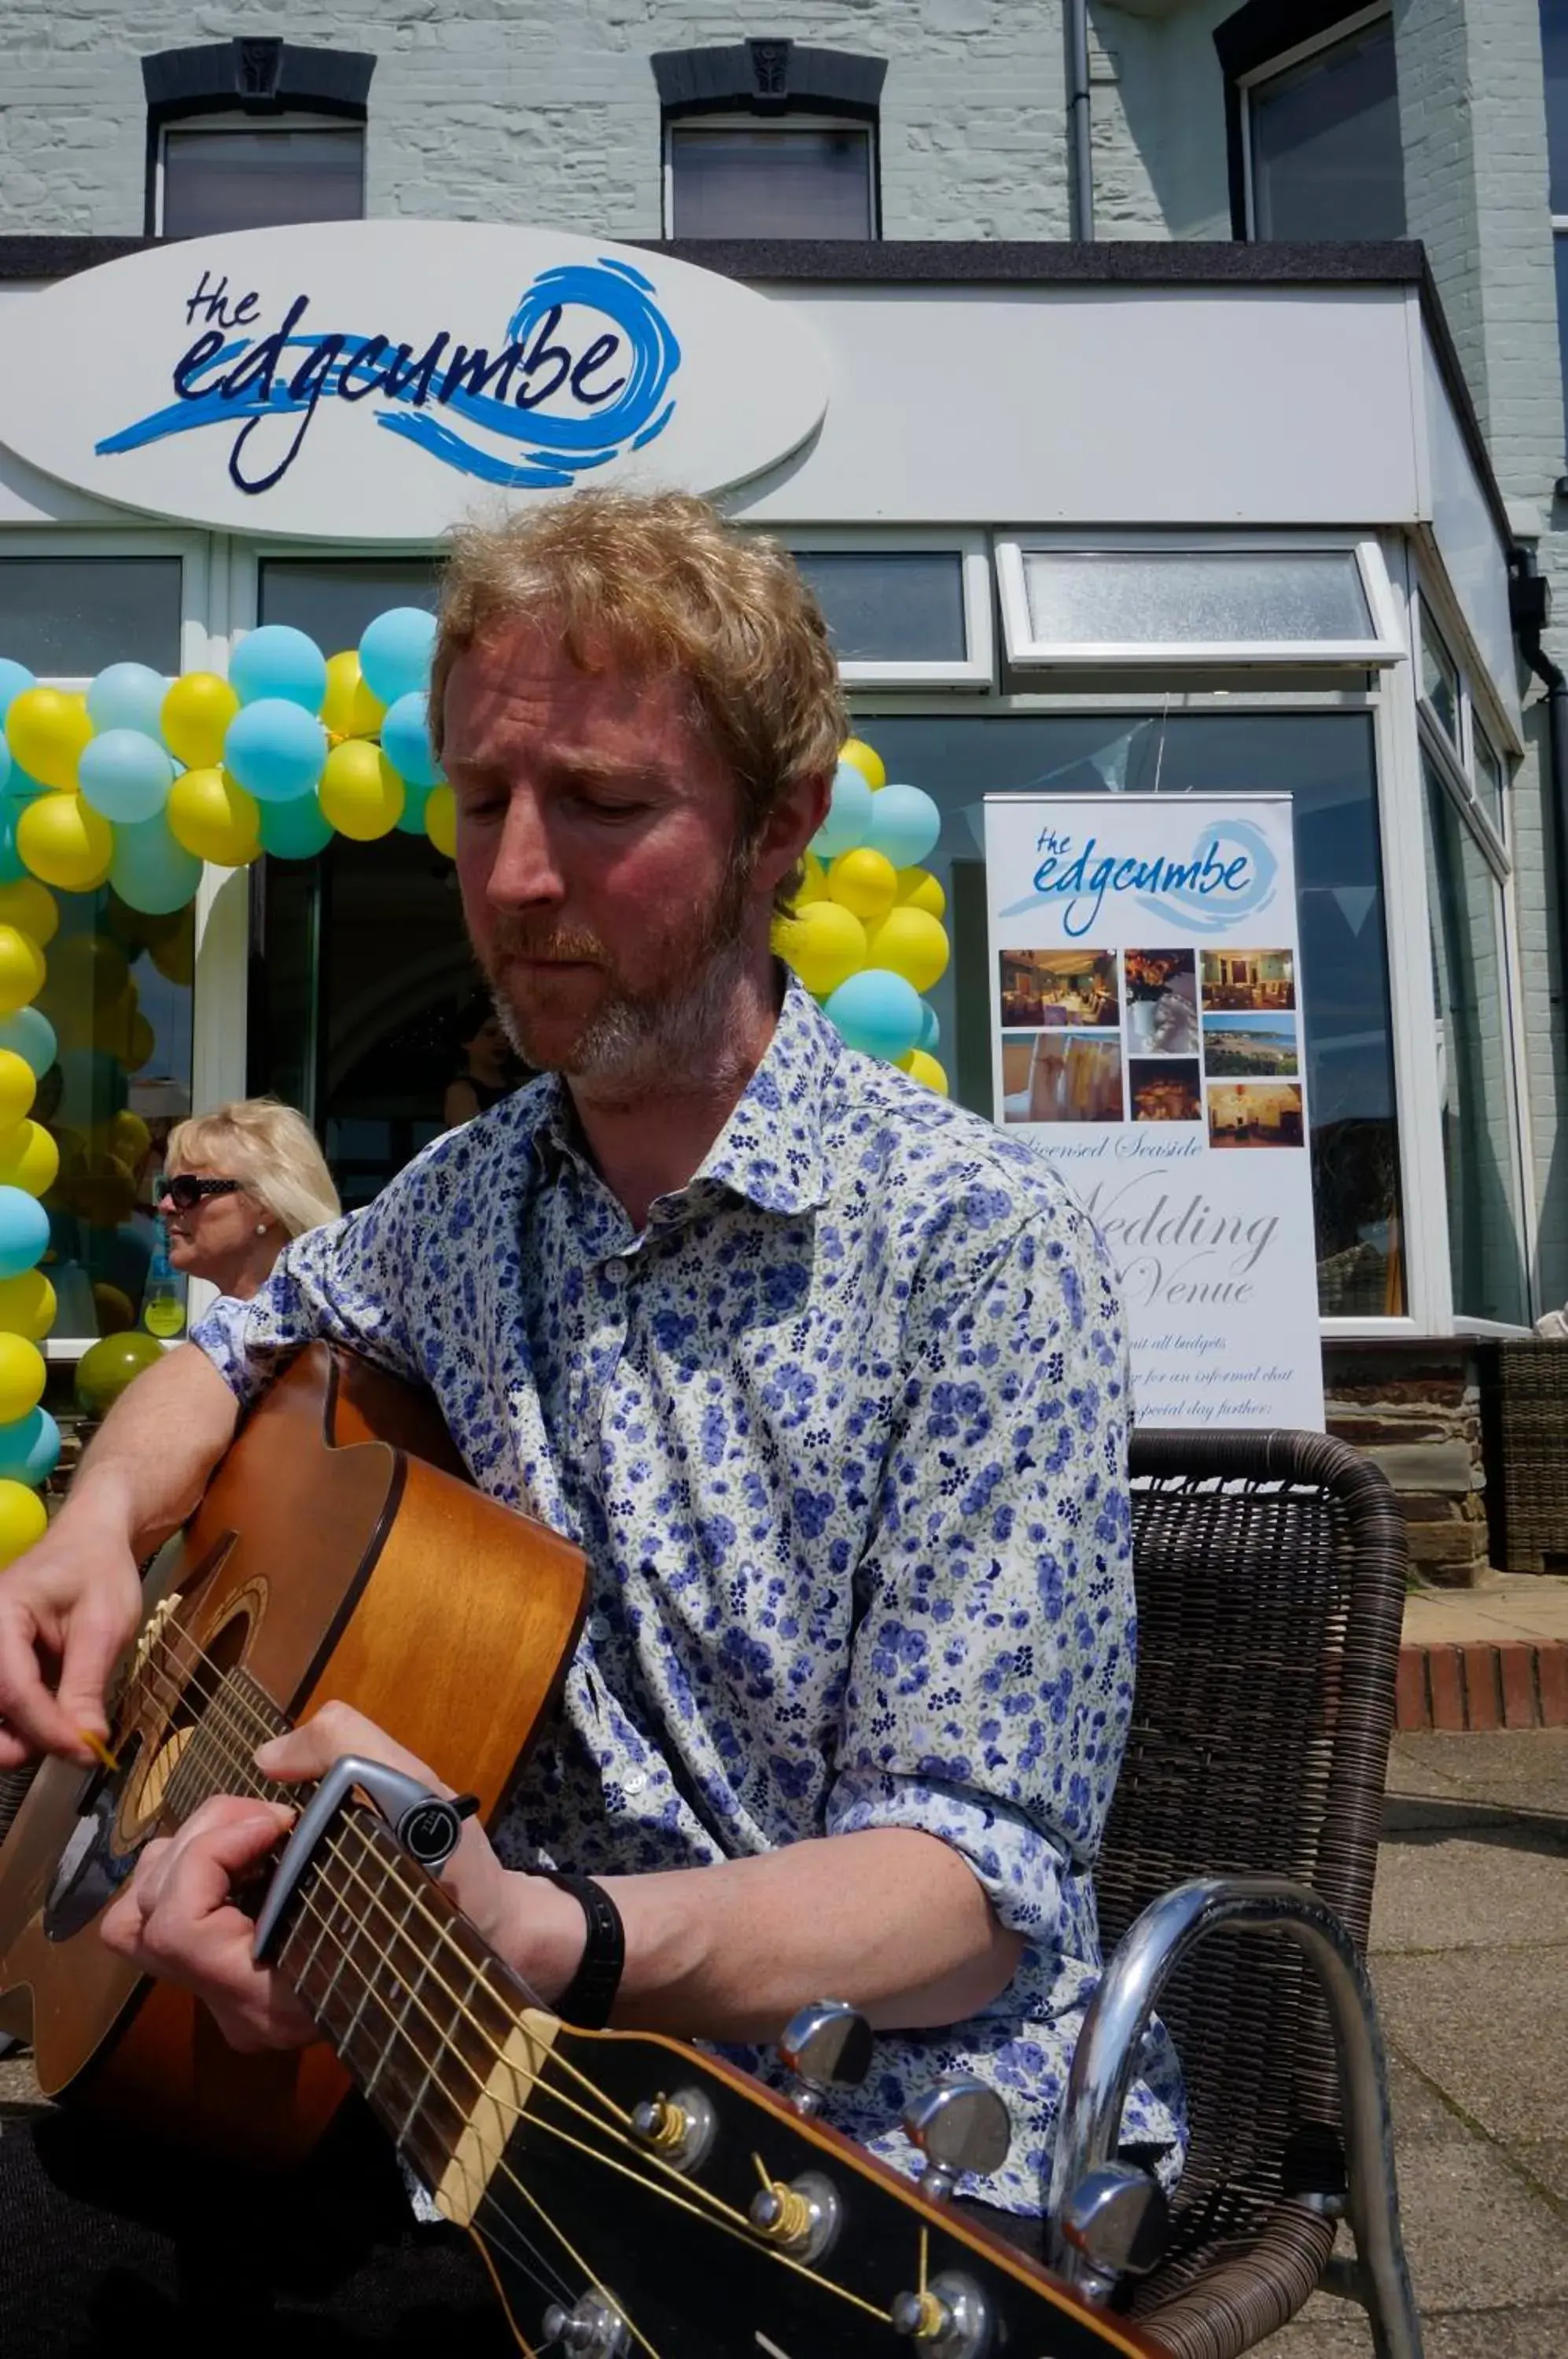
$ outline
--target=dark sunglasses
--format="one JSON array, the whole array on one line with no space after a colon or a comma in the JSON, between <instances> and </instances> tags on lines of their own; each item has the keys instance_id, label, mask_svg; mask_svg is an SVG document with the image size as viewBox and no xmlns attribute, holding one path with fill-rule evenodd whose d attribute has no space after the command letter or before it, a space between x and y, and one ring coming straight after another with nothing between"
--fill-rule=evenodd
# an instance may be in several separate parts
<instances>
[{"instance_id":1,"label":"dark sunglasses","mask_svg":"<svg viewBox=\"0 0 1568 2359\"><path fill-rule=\"evenodd\" d=\"M153 1185L153 1199L156 1205L169 1199L180 1212L190 1212L201 1199L238 1191L244 1184L234 1179L198 1178L188 1173L170 1176L160 1176Z\"/></svg>"}]
</instances>

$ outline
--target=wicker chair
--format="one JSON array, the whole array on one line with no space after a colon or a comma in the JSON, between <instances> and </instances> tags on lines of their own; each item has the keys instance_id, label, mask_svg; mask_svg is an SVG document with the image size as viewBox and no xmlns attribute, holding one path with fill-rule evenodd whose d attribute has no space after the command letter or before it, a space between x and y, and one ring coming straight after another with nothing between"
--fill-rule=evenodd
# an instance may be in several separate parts
<instances>
[{"instance_id":1,"label":"wicker chair","mask_svg":"<svg viewBox=\"0 0 1568 2359\"><path fill-rule=\"evenodd\" d=\"M1489 1539L1493 1564L1512 1573L1540 1572L1568 1555L1568 1461L1562 1441L1568 1415L1568 1343L1532 1338L1506 1341L1482 1349L1484 1430L1487 1451L1487 1503L1491 1512Z\"/></svg>"},{"instance_id":2,"label":"wicker chair","mask_svg":"<svg viewBox=\"0 0 1568 2359\"><path fill-rule=\"evenodd\" d=\"M1366 1950L1408 1563L1403 1524L1384 1478L1352 1449L1319 1435L1139 1433L1133 1443L1135 1559L1141 1648L1133 1727L1097 1881L1106 1954L1149 1902L1198 1875L1269 1874L1312 1886ZM1299 1951L1285 1940L1211 1940L1179 1972L1160 2005L1185 2065L1193 2134L1169 2248L1158 2269L1138 2286L1134 2313L1155 2345L1180 2359L1233 2359L1289 2321L1321 2280L1335 2234L1319 2199L1342 2186L1336 2069L1325 2011Z\"/></svg>"}]
</instances>

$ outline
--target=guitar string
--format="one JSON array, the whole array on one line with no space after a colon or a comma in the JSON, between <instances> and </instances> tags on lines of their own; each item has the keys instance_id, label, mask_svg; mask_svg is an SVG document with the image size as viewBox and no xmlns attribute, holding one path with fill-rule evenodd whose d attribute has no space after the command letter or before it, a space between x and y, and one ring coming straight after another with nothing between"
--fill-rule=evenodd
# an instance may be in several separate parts
<instances>
[{"instance_id":1,"label":"guitar string","mask_svg":"<svg viewBox=\"0 0 1568 2359\"><path fill-rule=\"evenodd\" d=\"M539 2119L539 2125L601 2165L632 2180L638 2184L648 2184L645 2167L650 2163L677 2181L681 2192L678 2196L670 2187L654 2185L652 2190L678 2207L740 2238L753 2250L769 2248L757 2246L744 2215L723 2204L712 2192L682 2179L663 2158L648 2155L628 2138L612 2130L617 2143L636 2155L644 2170L637 2171L578 2140L557 2125ZM435 1977L462 2017L465 2017L497 2060L561 2105L588 2122L590 2127L603 2135L606 2126L584 2107L550 2082L542 2073L529 2073L508 2060L503 2048L464 2002L461 2001L438 1971ZM832 2292L884 2323L886 2313L788 2255L772 2248L769 2255L824 2290ZM401 1883L398 1887L404 1897L411 1899L435 1932L443 1947L450 1948L471 1973L473 1963L452 1940L449 1930L411 1886ZM232 1770L250 1792L259 1798L267 1799L252 1766L232 1746L220 1740L217 1748L222 1763ZM368 1894L371 1903L391 1922L391 1911L387 1908L383 1893L377 1893L343 1852L338 1836L329 1837L324 1846ZM439 2032L442 2029L436 2017L398 1972L391 1956L383 1944L371 1935L381 1962L390 1968L394 1978ZM213 1717L242 1741L247 1733L218 1696L212 1698L209 1708ZM223 1692L266 1736L275 1734L261 1715L236 1691L230 1688ZM552 2057L602 2103L609 2103L595 2084L566 2058ZM303 1904L317 1917L346 1957L352 1946L343 1942L327 1919L314 1907L308 1895L300 1894ZM361 1842L361 1858L370 1855L370 1843L365 1830L351 1819L345 1821L345 1831L355 1832ZM189 1641L209 1669L219 1671L220 1681L228 1678L185 1632L177 1630L177 1635ZM484 2094L485 2086L460 2050L454 2050L460 2061ZM457 2105L459 2102L434 2074L436 2087ZM158 1673L166 1684L179 1692L178 1686L168 1672ZM614 2109L623 2122L627 2117L617 2109ZM521 2116L522 2107L510 2107ZM693 2196L701 2200L695 2204L691 2200ZM423 1971L430 1971L426 1960Z\"/></svg>"},{"instance_id":2,"label":"guitar string","mask_svg":"<svg viewBox=\"0 0 1568 2359\"><path fill-rule=\"evenodd\" d=\"M628 2179L676 2208L744 2244L749 2251L762 2254L886 2326L888 2313L788 2254L760 2242L743 2215L695 2182L679 2180L680 2192L647 2179L645 2174L587 2143L542 2115L527 2115L525 2106L503 2097L479 2081L479 2075L460 2049L452 2049L458 2062L499 2110L514 2113L606 2170ZM410 1999L440 2030L441 2027L414 1988L400 1977L387 1952L380 1951L406 2000ZM333 1931L329 1916L319 1910L310 1897L303 1895L303 1905L346 1955L350 1950ZM502 2058L517 2077L561 2100L544 2078ZM431 2067L430 2076L438 2089L461 2111L461 2101ZM618 2139L644 2163L661 2159L646 2156L627 2139ZM496 2167L519 2185L502 2155ZM372 1891L370 1900L390 1917L379 1897ZM591 2121L591 2125L604 2133L601 2125ZM362 1884L352 1864L345 1863Z\"/></svg>"},{"instance_id":3,"label":"guitar string","mask_svg":"<svg viewBox=\"0 0 1568 2359\"><path fill-rule=\"evenodd\" d=\"M651 2165L675 2186L659 2186L653 2189L680 2208L695 2212L739 2237L755 2250L754 2235L744 2214L724 2204L711 2191L683 2179L665 2158L650 2154L614 2128L609 2131L625 2151L634 2154L643 2169L636 2170L583 2145L556 2125L541 2121L539 2125L604 2165L639 2184L647 2184L647 2166ZM509 2060L503 2046L428 1960L422 1962L422 1971L431 1973L458 2013L475 2029L495 2060L602 2135L609 2128L541 2073L530 2072ZM465 1970L472 1973L472 1962L452 1939L449 1929L413 1886L401 1882L397 1887L402 1897L409 1899L437 1936L439 1942L459 1959ZM339 1834L328 1837L323 1847L367 1894L372 1904L391 1924L393 1920L383 1892L377 1892L343 1852ZM821 2287L862 2308L880 2321L885 2314L794 2258L775 2249L771 2256ZM365 1928L379 1956L407 1996L410 1996L440 2034L443 2027L398 1971L386 1946ZM229 1746L219 1745L223 1760L243 1785L259 1796L262 1792L253 1767ZM620 2124L628 2120L623 2110L613 2106L589 2077L566 2058L552 2054L550 2060L562 2067L613 2113ZM366 1830L352 1818L344 1821L342 1832L354 1833L359 1840L361 1860L373 1855ZM345 1956L351 1954L351 1945L345 1943L310 1902L309 1896L301 1892L300 1898L329 1931ZM460 2050L455 2052L465 2070L484 2094L484 2083ZM435 2076L437 2089L457 2104L453 2093ZM215 1715L234 1727L234 1720L215 1706ZM235 1698L252 1718L261 1724L253 1708ZM693 2196L710 2208L702 2213L691 2200ZM376 1864L386 1869L391 1864L378 1859ZM509 2107L521 2117L523 2107ZM504 2006L497 1994L489 1994Z\"/></svg>"}]
</instances>

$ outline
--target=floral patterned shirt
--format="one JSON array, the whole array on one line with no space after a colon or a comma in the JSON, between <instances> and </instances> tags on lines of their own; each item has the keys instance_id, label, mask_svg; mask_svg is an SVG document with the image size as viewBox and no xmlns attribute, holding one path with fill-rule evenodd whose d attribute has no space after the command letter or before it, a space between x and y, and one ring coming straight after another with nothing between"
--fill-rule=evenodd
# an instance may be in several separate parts
<instances>
[{"instance_id":1,"label":"floral patterned shirt","mask_svg":"<svg viewBox=\"0 0 1568 2359\"><path fill-rule=\"evenodd\" d=\"M1033 1152L890 1068L850 1051L802 989L789 986L768 1052L693 1180L654 1203L640 1234L593 1168L560 1082L545 1076L429 1148L362 1212L295 1240L252 1302L220 1301L193 1335L245 1402L303 1342L326 1335L430 1387L478 1485L578 1540L592 1564L592 1604L554 1737L537 1749L496 1842L510 1862L608 1875L696 1866L873 1827L923 1829L957 1850L1027 1948L1012 1985L972 2021L878 2041L864 2087L830 2097L825 2117L898 2164L913 2159L898 2122L906 2100L944 2071L975 2071L1005 2094L1016 2124L1009 2161L964 2191L1017 2212L1042 2208L1054 2113L1099 1954L1092 1874L1126 1734L1134 1676L1125 1343L1112 1273L1090 1221ZM1174 2176L1182 2142L1179 2073L1163 2033L1154 2035L1124 2128ZM771 2076L768 2055L728 2051Z\"/></svg>"}]
</instances>

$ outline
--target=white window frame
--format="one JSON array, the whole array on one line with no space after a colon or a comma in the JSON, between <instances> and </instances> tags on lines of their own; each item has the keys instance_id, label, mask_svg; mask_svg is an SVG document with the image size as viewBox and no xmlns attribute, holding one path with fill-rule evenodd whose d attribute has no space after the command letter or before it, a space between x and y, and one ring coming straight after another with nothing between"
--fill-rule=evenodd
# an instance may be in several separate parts
<instances>
[{"instance_id":1,"label":"white window frame","mask_svg":"<svg viewBox=\"0 0 1568 2359\"><path fill-rule=\"evenodd\" d=\"M1233 669L1281 665L1383 669L1403 661L1407 647L1384 558L1375 537L1284 532L1272 534L1078 532L1054 531L998 534L995 545L1007 660L1016 669L1044 667L1079 671L1088 669ZM1026 559L1032 552L1064 550L1088 555L1146 551L1152 556L1220 552L1287 556L1323 549L1354 554L1371 622L1371 636L1342 641L1121 643L1053 642L1035 638L1028 595Z\"/></svg>"},{"instance_id":2,"label":"white window frame","mask_svg":"<svg viewBox=\"0 0 1568 2359\"><path fill-rule=\"evenodd\" d=\"M1312 57L1342 44L1380 20L1387 19L1392 27L1393 10L1389 0L1374 0L1374 4L1341 19L1324 30L1236 77L1244 190L1246 232L1248 241L1258 239L1255 202L1251 103L1253 92Z\"/></svg>"},{"instance_id":3,"label":"white window frame","mask_svg":"<svg viewBox=\"0 0 1568 2359\"><path fill-rule=\"evenodd\" d=\"M865 554L909 552L960 556L965 650L964 658L906 661L882 658L840 660L840 678L847 689L948 688L983 691L996 686L996 658L991 565L986 536L979 531L961 532L894 528L872 531L789 527L776 536L794 553Z\"/></svg>"},{"instance_id":4,"label":"white window frame","mask_svg":"<svg viewBox=\"0 0 1568 2359\"><path fill-rule=\"evenodd\" d=\"M742 104L665 116L661 134L661 234L665 239L675 239L673 135L684 131L753 129L766 132L857 130L865 134L867 145L870 241L879 240L881 233L879 116L833 114L803 107L759 115Z\"/></svg>"},{"instance_id":5,"label":"white window frame","mask_svg":"<svg viewBox=\"0 0 1568 2359\"><path fill-rule=\"evenodd\" d=\"M163 236L166 180L166 162L169 138L185 133L259 133L269 135L306 130L358 133L360 140L360 218L365 218L368 151L367 126L364 120L305 110L259 116L231 109L223 109L167 122L158 128L155 180L155 235Z\"/></svg>"}]
</instances>

